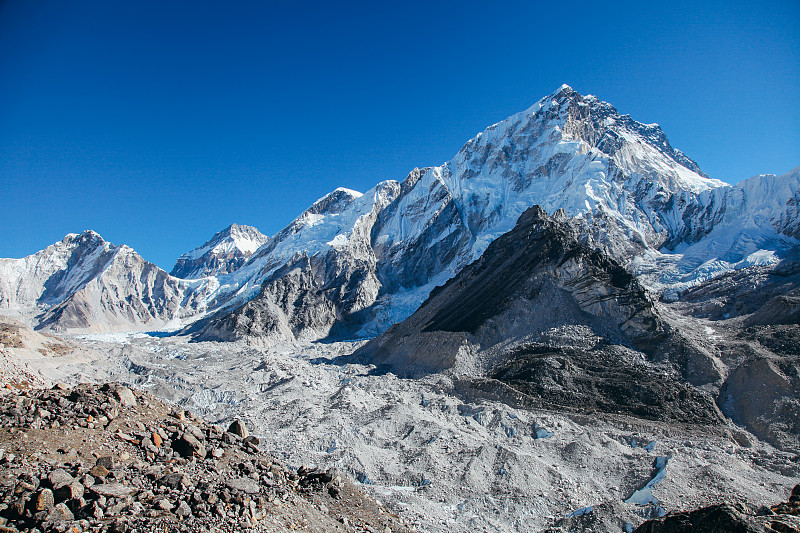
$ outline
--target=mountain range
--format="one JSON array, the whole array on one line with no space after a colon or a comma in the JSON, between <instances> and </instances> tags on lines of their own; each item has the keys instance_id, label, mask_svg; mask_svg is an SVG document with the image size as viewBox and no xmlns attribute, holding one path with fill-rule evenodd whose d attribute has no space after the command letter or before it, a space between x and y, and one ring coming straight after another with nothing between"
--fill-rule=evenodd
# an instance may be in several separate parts
<instances>
[{"instance_id":1,"label":"mountain range","mask_svg":"<svg viewBox=\"0 0 800 533\"><path fill-rule=\"evenodd\" d=\"M800 234L800 167L782 176L759 175L733 186L707 177L691 159L672 147L658 125L638 123L609 104L563 86L528 109L490 127L466 143L453 159L440 166L413 170L403 181L384 181L363 194L342 187L320 199L271 239L252 228L235 224L213 236L206 244L181 256L169 275L128 248L107 243L91 231L73 235L25 259L0 259L0 311L32 322L36 327L67 331L150 330L181 327L201 340L247 339L263 343L304 341L341 337L371 337L411 315L433 290L481 255L492 241L511 230L523 212L536 204L549 214L561 212L572 222L583 245L604 251L636 277L654 297L674 301L683 292L720 275L752 267L772 267L797 253Z\"/></svg>"}]
</instances>

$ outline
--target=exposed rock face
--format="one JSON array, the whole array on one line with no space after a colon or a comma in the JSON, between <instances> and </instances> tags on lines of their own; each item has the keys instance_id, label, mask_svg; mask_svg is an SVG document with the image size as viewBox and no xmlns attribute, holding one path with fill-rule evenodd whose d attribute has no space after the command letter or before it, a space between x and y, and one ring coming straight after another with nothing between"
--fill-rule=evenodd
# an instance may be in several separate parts
<instances>
[{"instance_id":1,"label":"exposed rock face","mask_svg":"<svg viewBox=\"0 0 800 533\"><path fill-rule=\"evenodd\" d=\"M359 323L356 317L375 302L381 285L376 276L376 258L369 245L370 232L388 195L382 190L371 203L347 190L338 190L316 203L291 225L275 236L273 240L258 253L259 257L292 253L285 263L270 260L269 265L278 265L264 280L258 295L230 314L222 313L202 327L196 338L203 340L230 340L246 337L264 342L314 340L337 334L343 335L352 334L351 323ZM343 239L333 247L312 255L294 251L291 247L306 226L327 216L335 221L354 202L362 204L349 239Z\"/></svg>"},{"instance_id":2,"label":"exposed rock face","mask_svg":"<svg viewBox=\"0 0 800 533\"><path fill-rule=\"evenodd\" d=\"M241 267L258 248L270 239L252 226L233 224L217 233L205 244L179 257L170 274L178 278L191 279L230 273Z\"/></svg>"},{"instance_id":3,"label":"exposed rock face","mask_svg":"<svg viewBox=\"0 0 800 533\"><path fill-rule=\"evenodd\" d=\"M681 294L679 300L668 306L688 318L682 319L684 329L697 328L693 336L707 346L710 354L705 363L707 378L692 381L718 392L717 403L726 415L761 438L782 449L800 452L800 347L800 328L798 294L800 283L800 265L787 259L776 266L753 266L712 279ZM696 357L689 362L703 362ZM696 372L703 373L699 367Z\"/></svg>"},{"instance_id":4,"label":"exposed rock face","mask_svg":"<svg viewBox=\"0 0 800 533\"><path fill-rule=\"evenodd\" d=\"M579 243L573 230L566 223L555 221L536 205L523 214L514 230L494 241L480 259L469 265L442 287L435 289L418 311L404 323L396 325L385 334L367 344L359 353L378 363L390 363L407 372L434 372L454 367L458 351L467 343L481 349L542 333L559 326L586 322L594 334L629 344L638 342L645 343L666 335L666 329L654 312L653 304L644 290L632 276L600 252L590 250ZM429 351L399 346L410 343L409 334L421 339L427 336L450 339L451 349L445 352L440 345L436 358L428 359ZM412 351L422 353L412 361L406 360Z\"/></svg>"},{"instance_id":5,"label":"exposed rock face","mask_svg":"<svg viewBox=\"0 0 800 533\"><path fill-rule=\"evenodd\" d=\"M480 259L466 267L441 288L437 288L415 314L358 350L353 356L378 364L387 364L400 375L417 376L430 372L451 371L473 377L487 376L504 381L535 399L534 405L572 409L630 413L647 418L714 423L721 419L710 397L695 391L667 366L655 367L639 349L663 360L670 344L680 340L658 315L654 305L640 283L602 252L588 249L578 241L576 231L568 223L547 216L541 208L535 206L524 213L514 229L493 242Z\"/></svg>"}]
</instances>

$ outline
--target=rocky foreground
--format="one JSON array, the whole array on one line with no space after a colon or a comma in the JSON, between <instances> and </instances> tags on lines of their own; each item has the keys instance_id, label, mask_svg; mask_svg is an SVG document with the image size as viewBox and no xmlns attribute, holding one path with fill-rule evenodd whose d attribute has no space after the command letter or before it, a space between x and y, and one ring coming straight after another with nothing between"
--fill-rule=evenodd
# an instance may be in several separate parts
<instances>
[{"instance_id":1,"label":"rocky foreground","mask_svg":"<svg viewBox=\"0 0 800 533\"><path fill-rule=\"evenodd\" d=\"M151 395L113 384L69 386L57 385L51 389L5 388L0 395L0 532L65 532L102 531L125 532L174 531L239 531L280 532L294 530L318 532L339 531L393 532L410 530L400 519L356 488L335 469L318 470L311 467L289 468L259 449L259 439L249 434L243 423L236 421L225 431L191 414L168 406Z\"/></svg>"}]
</instances>

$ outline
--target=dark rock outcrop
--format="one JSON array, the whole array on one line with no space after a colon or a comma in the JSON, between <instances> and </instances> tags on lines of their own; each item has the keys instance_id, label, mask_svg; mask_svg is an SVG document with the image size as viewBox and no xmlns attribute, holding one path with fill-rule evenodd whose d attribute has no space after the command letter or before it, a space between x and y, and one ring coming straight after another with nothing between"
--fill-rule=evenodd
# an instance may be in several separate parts
<instances>
[{"instance_id":1,"label":"dark rock outcrop","mask_svg":"<svg viewBox=\"0 0 800 533\"><path fill-rule=\"evenodd\" d=\"M744 505L723 503L702 508L691 511L670 513L662 518L647 521L635 530L635 533L771 533L775 532L786 533L800 533L800 484L794 488L788 502L779 504L754 513Z\"/></svg>"},{"instance_id":2,"label":"dark rock outcrop","mask_svg":"<svg viewBox=\"0 0 800 533\"><path fill-rule=\"evenodd\" d=\"M604 253L580 244L575 229L564 220L548 216L540 207L533 207L524 213L513 230L495 240L479 260L471 263L443 286L436 289L413 316L362 347L353 356L377 364L390 365L395 373L410 376L442 371L498 379L536 399L539 406L627 413L648 418L681 420L707 423L721 420L712 398L693 389L669 363L671 355L686 344L660 317L652 300L638 281Z\"/></svg>"}]
</instances>

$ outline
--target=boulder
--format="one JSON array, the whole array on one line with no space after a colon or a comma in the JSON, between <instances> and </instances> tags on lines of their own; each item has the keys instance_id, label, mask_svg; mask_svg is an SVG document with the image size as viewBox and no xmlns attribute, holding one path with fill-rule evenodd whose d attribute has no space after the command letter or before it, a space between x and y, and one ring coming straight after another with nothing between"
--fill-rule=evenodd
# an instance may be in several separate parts
<instances>
[{"instance_id":1,"label":"boulder","mask_svg":"<svg viewBox=\"0 0 800 533\"><path fill-rule=\"evenodd\" d=\"M199 440L189 433L185 433L179 438L172 442L172 448L176 451L183 457L189 457L196 456L200 458L205 458L207 453L205 446Z\"/></svg>"},{"instance_id":2,"label":"boulder","mask_svg":"<svg viewBox=\"0 0 800 533\"><path fill-rule=\"evenodd\" d=\"M231 424L228 429L228 432L232 433L244 439L250 435L246 427L242 421L236 418Z\"/></svg>"}]
</instances>

